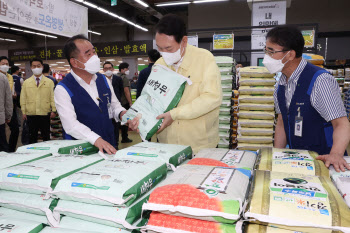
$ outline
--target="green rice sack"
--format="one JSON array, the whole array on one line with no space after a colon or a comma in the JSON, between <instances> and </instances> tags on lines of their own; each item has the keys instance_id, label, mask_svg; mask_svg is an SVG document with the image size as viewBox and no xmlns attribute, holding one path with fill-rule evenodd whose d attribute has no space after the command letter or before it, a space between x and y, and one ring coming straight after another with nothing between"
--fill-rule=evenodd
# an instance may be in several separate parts
<instances>
[{"instance_id":1,"label":"green rice sack","mask_svg":"<svg viewBox=\"0 0 350 233\"><path fill-rule=\"evenodd\" d=\"M17 152L14 153L0 152L0 169L6 168L17 165L27 163L40 159L45 158L52 155L50 154L52 153L39 152L35 153Z\"/></svg>"},{"instance_id":2,"label":"green rice sack","mask_svg":"<svg viewBox=\"0 0 350 233\"><path fill-rule=\"evenodd\" d=\"M49 141L46 141L33 144L31 144L19 147L16 152L24 152L28 153L37 152L53 153L66 154L82 154L87 155L96 153L99 151L98 148L86 141L82 140L53 140Z\"/></svg>"},{"instance_id":3,"label":"green rice sack","mask_svg":"<svg viewBox=\"0 0 350 233\"><path fill-rule=\"evenodd\" d=\"M91 155L71 155L67 154L63 155L57 154L56 155L32 162L3 169L0 170L0 189L22 192L37 194L47 194L47 199L50 193L55 187L59 180L87 167L104 160L97 154Z\"/></svg>"},{"instance_id":4,"label":"green rice sack","mask_svg":"<svg viewBox=\"0 0 350 233\"><path fill-rule=\"evenodd\" d=\"M274 124L274 120L273 119L269 120L265 120L251 119L239 119L238 123L238 127L249 128L273 128Z\"/></svg>"},{"instance_id":5,"label":"green rice sack","mask_svg":"<svg viewBox=\"0 0 350 233\"><path fill-rule=\"evenodd\" d=\"M244 78L240 78L239 82L240 86L274 86L276 82L277 81L273 78L246 78L242 77Z\"/></svg>"},{"instance_id":6,"label":"green rice sack","mask_svg":"<svg viewBox=\"0 0 350 233\"><path fill-rule=\"evenodd\" d=\"M275 117L275 112L273 111L240 111L239 114L239 118L242 119L249 119L266 120L273 120Z\"/></svg>"},{"instance_id":7,"label":"green rice sack","mask_svg":"<svg viewBox=\"0 0 350 233\"><path fill-rule=\"evenodd\" d=\"M20 219L31 221L39 222L41 223L48 224L47 218L46 216L29 213L24 212L6 208L2 207L0 207L0 218L4 217Z\"/></svg>"},{"instance_id":8,"label":"green rice sack","mask_svg":"<svg viewBox=\"0 0 350 233\"><path fill-rule=\"evenodd\" d=\"M129 206L140 197L149 191L153 187L165 178L167 174L167 167L164 161L148 161L135 157L119 158L122 156L115 156L113 159L104 161L82 170L70 176L60 180L58 184L53 192L53 196L57 197L63 200L68 200L93 204L113 206L118 205L125 205Z\"/></svg>"},{"instance_id":9,"label":"green rice sack","mask_svg":"<svg viewBox=\"0 0 350 233\"><path fill-rule=\"evenodd\" d=\"M44 199L44 195L31 194L1 190L0 191L0 206L11 209L24 212L45 216L46 216L49 224L54 227L58 227L58 221L54 219L52 211L57 204L58 200L56 199Z\"/></svg>"},{"instance_id":10,"label":"green rice sack","mask_svg":"<svg viewBox=\"0 0 350 233\"><path fill-rule=\"evenodd\" d=\"M192 158L192 148L189 146L178 145L172 144L168 144L148 142L144 142L137 144L127 148L120 150L116 153L116 157L124 157L137 158L143 160L151 160L162 161L167 164L169 170L175 170L177 166L178 166L186 160Z\"/></svg>"},{"instance_id":11,"label":"green rice sack","mask_svg":"<svg viewBox=\"0 0 350 233\"><path fill-rule=\"evenodd\" d=\"M243 94L245 95L240 95L238 99L240 104L242 103L246 103L263 104L269 104L274 103L274 97L271 95L253 95Z\"/></svg>"},{"instance_id":12,"label":"green rice sack","mask_svg":"<svg viewBox=\"0 0 350 233\"><path fill-rule=\"evenodd\" d=\"M3 217L0 217L0 232L22 233L37 233L41 231L44 227L44 225L43 224L38 222L20 219Z\"/></svg>"},{"instance_id":13,"label":"green rice sack","mask_svg":"<svg viewBox=\"0 0 350 233\"><path fill-rule=\"evenodd\" d=\"M274 86L267 86L269 87L263 86L241 86L239 89L240 96L241 95L249 95L253 94L266 95L273 95L274 91Z\"/></svg>"},{"instance_id":14,"label":"green rice sack","mask_svg":"<svg viewBox=\"0 0 350 233\"><path fill-rule=\"evenodd\" d=\"M274 111L274 104L270 103L272 104L258 104L246 103L243 103L239 104L239 109L242 110L250 110L267 111Z\"/></svg>"},{"instance_id":15,"label":"green rice sack","mask_svg":"<svg viewBox=\"0 0 350 233\"><path fill-rule=\"evenodd\" d=\"M247 128L239 127L238 130L238 135L241 136L271 136L272 139L274 132L273 128Z\"/></svg>"},{"instance_id":16,"label":"green rice sack","mask_svg":"<svg viewBox=\"0 0 350 233\"><path fill-rule=\"evenodd\" d=\"M128 120L131 120L138 116L140 122L139 127L140 135L143 140L149 140L159 129L162 123L163 119L157 120L157 116L169 111L176 107L180 101L187 83L191 85L191 81L187 78L162 65L154 65L150 75L142 91L141 95L123 117L122 124L126 124Z\"/></svg>"},{"instance_id":17,"label":"green rice sack","mask_svg":"<svg viewBox=\"0 0 350 233\"><path fill-rule=\"evenodd\" d=\"M238 136L237 139L238 142L241 143L247 143L260 144L258 143L267 144L267 143L269 144L273 143L273 137L271 136Z\"/></svg>"}]
</instances>

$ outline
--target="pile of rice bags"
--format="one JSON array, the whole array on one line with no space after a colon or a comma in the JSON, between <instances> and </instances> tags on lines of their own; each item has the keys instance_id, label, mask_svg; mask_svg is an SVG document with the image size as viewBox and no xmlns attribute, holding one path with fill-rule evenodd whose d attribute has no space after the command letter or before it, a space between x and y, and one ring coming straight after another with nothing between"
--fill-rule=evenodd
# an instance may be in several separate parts
<instances>
[{"instance_id":1,"label":"pile of rice bags","mask_svg":"<svg viewBox=\"0 0 350 233\"><path fill-rule=\"evenodd\" d=\"M324 57L320 55L308 53L303 53L302 55L303 59L304 59L311 63L312 64L313 64L322 68L323 68L324 61Z\"/></svg>"},{"instance_id":2,"label":"pile of rice bags","mask_svg":"<svg viewBox=\"0 0 350 233\"><path fill-rule=\"evenodd\" d=\"M228 149L232 143L235 144L236 142L234 137L232 137L234 132L233 125L232 126L231 116L238 113L238 109L235 104L235 100L238 96L238 92L234 91L233 90L234 65L234 61L232 57L222 56L216 56L215 59L218 66L221 74L221 78L223 95L222 105L220 106L219 121L219 134L220 140L218 144L219 148L224 148Z\"/></svg>"},{"instance_id":3,"label":"pile of rice bags","mask_svg":"<svg viewBox=\"0 0 350 233\"><path fill-rule=\"evenodd\" d=\"M342 196L349 207L350 209L350 171L348 170L347 170L344 172L336 172L334 168L332 167L331 166L329 170L330 172L331 178L333 182ZM350 164L350 157L346 156L348 157L344 157L348 164Z\"/></svg>"},{"instance_id":4,"label":"pile of rice bags","mask_svg":"<svg viewBox=\"0 0 350 233\"><path fill-rule=\"evenodd\" d=\"M51 135L50 138L52 140L62 140L63 138L63 129L61 121L59 116L57 115L56 117L51 119L50 130Z\"/></svg>"},{"instance_id":5,"label":"pile of rice bags","mask_svg":"<svg viewBox=\"0 0 350 233\"><path fill-rule=\"evenodd\" d=\"M261 148L271 148L273 144L274 124L275 115L274 106L274 100L273 96L275 83L274 74L270 74L265 67L258 67L252 66L250 67L245 67L240 69L239 72L240 79L239 80L239 115L237 135L238 144L237 149L248 150L257 150Z\"/></svg>"}]
</instances>

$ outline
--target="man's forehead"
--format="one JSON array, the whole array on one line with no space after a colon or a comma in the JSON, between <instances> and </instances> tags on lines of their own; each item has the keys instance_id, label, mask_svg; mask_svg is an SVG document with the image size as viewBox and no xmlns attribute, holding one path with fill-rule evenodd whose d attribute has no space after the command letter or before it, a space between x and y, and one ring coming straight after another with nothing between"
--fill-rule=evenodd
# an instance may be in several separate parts
<instances>
[{"instance_id":1,"label":"man's forehead","mask_svg":"<svg viewBox=\"0 0 350 233\"><path fill-rule=\"evenodd\" d=\"M8 63L8 60L6 59L2 59L0 62L3 63Z\"/></svg>"},{"instance_id":2,"label":"man's forehead","mask_svg":"<svg viewBox=\"0 0 350 233\"><path fill-rule=\"evenodd\" d=\"M283 49L283 46L281 46L277 44L272 42L268 39L266 41L266 48L269 49L269 48L276 49Z\"/></svg>"},{"instance_id":3,"label":"man's forehead","mask_svg":"<svg viewBox=\"0 0 350 233\"><path fill-rule=\"evenodd\" d=\"M79 39L75 41L75 43L79 50L82 49L86 50L88 49L92 49L94 48L92 44L89 41L81 39Z\"/></svg>"}]
</instances>

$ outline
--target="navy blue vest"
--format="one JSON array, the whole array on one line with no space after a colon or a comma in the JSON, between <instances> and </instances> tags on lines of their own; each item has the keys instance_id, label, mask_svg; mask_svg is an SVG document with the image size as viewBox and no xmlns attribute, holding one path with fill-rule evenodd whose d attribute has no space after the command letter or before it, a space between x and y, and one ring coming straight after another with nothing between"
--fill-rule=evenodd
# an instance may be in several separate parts
<instances>
[{"instance_id":1,"label":"navy blue vest","mask_svg":"<svg viewBox=\"0 0 350 233\"><path fill-rule=\"evenodd\" d=\"M318 76L328 71L308 63L307 64L299 78L296 89L291 101L289 109L286 108L285 90L285 86L279 85L277 92L278 103L283 119L284 127L288 144L291 149L302 149L314 151L322 155L330 153L333 142L333 128L331 122L326 122L311 104L311 98L310 98L314 84ZM300 106L300 114L303 118L302 133L302 137L295 136L294 132L295 130L295 119L298 114L298 109Z\"/></svg>"},{"instance_id":2,"label":"navy blue vest","mask_svg":"<svg viewBox=\"0 0 350 233\"><path fill-rule=\"evenodd\" d=\"M109 100L111 103L111 91L104 75L97 73L96 83L100 100L99 101L99 107L96 104L87 92L81 86L75 79L72 74L68 74L58 85L60 85L65 88L69 95L70 95L73 106L74 106L78 121L88 127L97 134L102 137L102 139L108 142L115 147L115 142L114 129L111 118L109 119L108 109L107 105ZM74 138L64 132L64 138L73 140Z\"/></svg>"}]
</instances>

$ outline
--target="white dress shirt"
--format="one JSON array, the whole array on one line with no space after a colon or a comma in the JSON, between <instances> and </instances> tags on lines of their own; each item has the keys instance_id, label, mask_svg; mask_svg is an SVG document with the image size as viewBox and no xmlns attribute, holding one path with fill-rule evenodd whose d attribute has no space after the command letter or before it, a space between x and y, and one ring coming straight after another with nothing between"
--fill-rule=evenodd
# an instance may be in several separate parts
<instances>
[{"instance_id":1,"label":"white dress shirt","mask_svg":"<svg viewBox=\"0 0 350 233\"><path fill-rule=\"evenodd\" d=\"M92 144L96 143L95 142L100 136L94 132L88 127L77 120L77 115L76 115L74 107L72 103L71 98L65 88L61 85L57 85L54 92L54 96L56 107L62 123L64 129L66 133L77 139L86 140ZM97 105L99 105L98 97L99 97L96 83L97 75L93 75L92 81L88 84L71 70L71 73L75 79L84 89L90 96ZM125 111L116 97L112 86L110 82L108 82L111 92L112 97L111 102L111 108L113 112L113 116L116 121L120 121L119 116L120 112Z\"/></svg>"}]
</instances>

